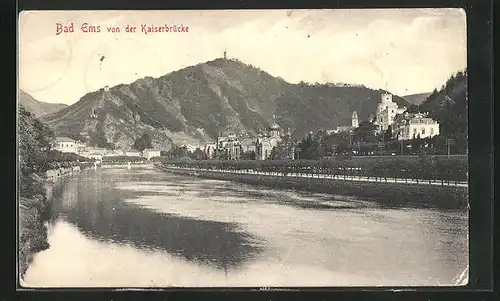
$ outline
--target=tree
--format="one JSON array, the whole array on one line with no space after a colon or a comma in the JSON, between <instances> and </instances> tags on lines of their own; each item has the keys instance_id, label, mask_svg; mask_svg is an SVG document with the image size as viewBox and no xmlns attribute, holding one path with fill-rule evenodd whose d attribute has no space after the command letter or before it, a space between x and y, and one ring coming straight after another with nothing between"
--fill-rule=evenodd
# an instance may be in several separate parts
<instances>
[{"instance_id":1,"label":"tree","mask_svg":"<svg viewBox=\"0 0 500 301\"><path fill-rule=\"evenodd\" d=\"M392 140L392 127L390 124L385 132L384 132L383 136L383 140L384 142L388 142Z\"/></svg>"},{"instance_id":2,"label":"tree","mask_svg":"<svg viewBox=\"0 0 500 301\"><path fill-rule=\"evenodd\" d=\"M255 151L251 150L252 151L243 152L241 155L241 159L244 160L254 160L256 159L256 155Z\"/></svg>"},{"instance_id":3,"label":"tree","mask_svg":"<svg viewBox=\"0 0 500 301\"><path fill-rule=\"evenodd\" d=\"M354 139L355 141L364 142L374 142L376 141L375 130L375 126L372 122L366 121L362 121L357 128L354 129Z\"/></svg>"},{"instance_id":4,"label":"tree","mask_svg":"<svg viewBox=\"0 0 500 301\"><path fill-rule=\"evenodd\" d=\"M290 135L285 135L280 142L278 142L277 146L274 147L271 152L271 159L275 160L279 160L292 159L294 155L294 142Z\"/></svg>"},{"instance_id":5,"label":"tree","mask_svg":"<svg viewBox=\"0 0 500 301\"><path fill-rule=\"evenodd\" d=\"M31 180L31 175L45 171L48 161L46 160L51 149L51 144L55 135L48 127L22 106L19 106L18 138L19 158L20 177L19 181L20 185L20 191L21 195L29 195L39 188L33 180Z\"/></svg>"},{"instance_id":6,"label":"tree","mask_svg":"<svg viewBox=\"0 0 500 301\"><path fill-rule=\"evenodd\" d=\"M174 145L171 150L167 153L167 157L168 157L171 159L177 159L182 158L188 156L188 151L186 147L185 146L181 147Z\"/></svg>"},{"instance_id":7,"label":"tree","mask_svg":"<svg viewBox=\"0 0 500 301\"><path fill-rule=\"evenodd\" d=\"M405 112L406 112L411 114L418 113L420 112L420 108L419 105L412 104L411 106L407 108Z\"/></svg>"},{"instance_id":8,"label":"tree","mask_svg":"<svg viewBox=\"0 0 500 301\"><path fill-rule=\"evenodd\" d=\"M143 151L145 149L152 148L152 141L150 137L147 133L144 133L141 137L137 138L134 143L133 148L139 151Z\"/></svg>"},{"instance_id":9,"label":"tree","mask_svg":"<svg viewBox=\"0 0 500 301\"><path fill-rule=\"evenodd\" d=\"M195 160L206 160L207 158L206 154L200 149L198 148L193 152L188 152L187 155L191 158Z\"/></svg>"},{"instance_id":10,"label":"tree","mask_svg":"<svg viewBox=\"0 0 500 301\"><path fill-rule=\"evenodd\" d=\"M298 155L300 159L318 159L320 154L319 153L319 148L320 144L318 140L314 138L312 134L310 134L304 138L298 145L298 151L299 149Z\"/></svg>"}]
</instances>

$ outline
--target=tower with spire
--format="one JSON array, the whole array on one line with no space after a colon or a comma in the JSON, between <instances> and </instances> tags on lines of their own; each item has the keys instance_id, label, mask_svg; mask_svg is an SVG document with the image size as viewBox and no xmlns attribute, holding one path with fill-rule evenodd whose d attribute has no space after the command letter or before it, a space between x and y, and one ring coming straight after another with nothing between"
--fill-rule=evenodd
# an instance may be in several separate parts
<instances>
[{"instance_id":1,"label":"tower with spire","mask_svg":"<svg viewBox=\"0 0 500 301\"><path fill-rule=\"evenodd\" d=\"M357 113L358 112L354 111L351 118L351 124L352 128L357 128L359 126L359 122Z\"/></svg>"}]
</instances>

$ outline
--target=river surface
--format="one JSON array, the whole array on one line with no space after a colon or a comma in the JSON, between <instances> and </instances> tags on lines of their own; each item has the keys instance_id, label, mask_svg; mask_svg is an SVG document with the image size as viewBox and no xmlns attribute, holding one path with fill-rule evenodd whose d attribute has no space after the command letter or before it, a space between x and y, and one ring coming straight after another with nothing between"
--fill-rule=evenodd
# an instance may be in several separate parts
<instances>
[{"instance_id":1,"label":"river surface","mask_svg":"<svg viewBox=\"0 0 500 301\"><path fill-rule=\"evenodd\" d=\"M466 211L410 208L406 207L383 207L369 200L351 196L343 196L263 188L235 183L175 175L151 169L106 168L95 170L86 170L77 175L60 178L50 187L48 195L52 202L53 218L48 228L50 248L37 254L24 277L25 287L140 287L309 286L420 286L456 285L456 278L468 267L468 219Z\"/></svg>"}]
</instances>

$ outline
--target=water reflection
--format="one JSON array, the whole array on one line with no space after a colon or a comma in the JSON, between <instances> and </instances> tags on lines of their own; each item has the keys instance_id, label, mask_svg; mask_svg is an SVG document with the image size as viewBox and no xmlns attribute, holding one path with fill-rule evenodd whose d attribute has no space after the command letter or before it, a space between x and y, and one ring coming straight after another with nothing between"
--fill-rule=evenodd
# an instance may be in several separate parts
<instances>
[{"instance_id":1,"label":"water reflection","mask_svg":"<svg viewBox=\"0 0 500 301\"><path fill-rule=\"evenodd\" d=\"M245 233L234 223L200 220L155 211L124 200L132 199L147 195L162 195L154 192L123 190L114 188L114 182L130 175L125 175L117 177L106 177L104 172L90 172L79 177L62 179L66 183L59 183L53 192L54 214L53 220L60 218L77 226L81 232L96 239L121 243L128 242L139 248L156 248L164 250L173 255L181 257L187 260L214 266L221 269L237 268L263 249L258 243L257 238ZM140 174L134 181L141 180Z\"/></svg>"}]
</instances>

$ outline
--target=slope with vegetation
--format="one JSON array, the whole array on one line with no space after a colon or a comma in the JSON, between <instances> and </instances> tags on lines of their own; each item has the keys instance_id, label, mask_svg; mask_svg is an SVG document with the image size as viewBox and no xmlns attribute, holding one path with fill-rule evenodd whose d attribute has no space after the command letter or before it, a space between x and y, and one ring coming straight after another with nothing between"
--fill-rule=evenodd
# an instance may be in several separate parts
<instances>
[{"instance_id":1,"label":"slope with vegetation","mask_svg":"<svg viewBox=\"0 0 500 301\"><path fill-rule=\"evenodd\" d=\"M85 95L76 103L56 113L44 116L44 118L57 134L79 139L88 139L93 145L130 148L138 137L147 134L151 137L153 147L168 150L173 144L182 145L214 140L219 133L234 133L241 136L252 136L265 130L271 123L274 115L278 124L285 128L290 128L294 137L301 137L310 131L315 131L321 128L333 129L340 125L349 124L352 113L356 109L360 118L365 119L375 110L382 91L370 89L363 86L331 84L291 84L260 69L236 60L217 59L211 61L188 67L157 78L146 77L127 85L123 84L109 88L109 93L103 89ZM403 98L395 97L396 101L403 105L410 105Z\"/></svg>"}]
</instances>

